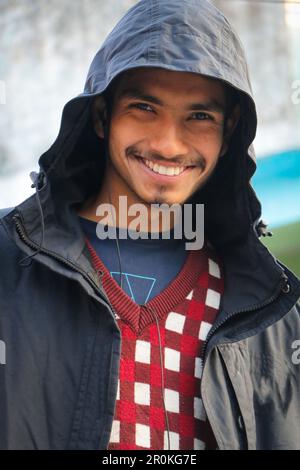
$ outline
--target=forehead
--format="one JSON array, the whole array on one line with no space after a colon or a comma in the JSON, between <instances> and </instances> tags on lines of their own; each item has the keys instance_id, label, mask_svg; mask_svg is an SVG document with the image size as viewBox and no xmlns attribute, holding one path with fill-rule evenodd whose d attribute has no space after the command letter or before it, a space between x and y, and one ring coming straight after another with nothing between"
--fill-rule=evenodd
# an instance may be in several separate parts
<instances>
[{"instance_id":1,"label":"forehead","mask_svg":"<svg viewBox=\"0 0 300 470\"><path fill-rule=\"evenodd\" d=\"M220 99L221 101L225 101L225 85L219 80L195 73L190 72L172 71L159 68L146 67L129 70L123 73L118 82L116 91L119 98L125 91L133 86L145 92L152 93L164 93L189 97L194 96L208 96Z\"/></svg>"}]
</instances>

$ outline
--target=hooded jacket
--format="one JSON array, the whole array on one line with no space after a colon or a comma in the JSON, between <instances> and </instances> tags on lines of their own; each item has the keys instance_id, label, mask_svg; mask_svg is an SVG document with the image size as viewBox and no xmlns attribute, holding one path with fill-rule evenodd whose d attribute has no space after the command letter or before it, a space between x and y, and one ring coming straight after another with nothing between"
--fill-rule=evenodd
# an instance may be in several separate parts
<instances>
[{"instance_id":1,"label":"hooded jacket","mask_svg":"<svg viewBox=\"0 0 300 470\"><path fill-rule=\"evenodd\" d=\"M242 113L226 155L221 159L208 183L195 196L195 202L205 203L205 227L207 236L222 258L225 276L225 289L219 313L203 347L204 360L201 393L205 410L220 449L300 449L300 366L293 358L295 340L300 340L300 321L296 302L300 295L300 282L293 273L272 255L259 239L264 227L261 221L261 206L250 182L256 166L252 142L255 136L257 119L243 48L236 34L222 13L206 0L142 0L131 8L110 33L91 64L83 93L68 102L64 107L59 135L51 147L39 159L40 172L33 177L36 193L16 207L0 220L0 339L5 347L5 357L0 365L0 449L107 449L115 408L121 344L120 332L100 279L93 267L76 214L76 207L99 189L104 175L103 141L97 138L92 126L91 105L94 98L103 93L114 78L123 71L137 67L161 67L169 70L194 72L222 80L238 91Z\"/></svg>"}]
</instances>

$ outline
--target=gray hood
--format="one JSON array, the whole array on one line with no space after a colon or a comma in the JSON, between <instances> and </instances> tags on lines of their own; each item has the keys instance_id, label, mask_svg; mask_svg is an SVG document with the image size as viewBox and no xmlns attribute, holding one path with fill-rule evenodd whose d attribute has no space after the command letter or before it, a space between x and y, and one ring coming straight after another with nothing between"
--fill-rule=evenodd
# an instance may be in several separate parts
<instances>
[{"instance_id":1,"label":"gray hood","mask_svg":"<svg viewBox=\"0 0 300 470\"><path fill-rule=\"evenodd\" d=\"M41 213L43 217L45 230L43 243L46 248L75 261L81 256L84 242L78 222L74 216L74 207L99 189L104 173L103 142L95 134L91 119L91 104L93 99L104 91L114 78L123 71L137 67L160 67L177 71L190 71L222 80L238 90L242 114L225 157L220 159L213 175L205 186L195 195L194 201L205 204L205 228L210 241L217 247L224 261L227 287L224 299L224 309L229 311L266 301L281 279L284 270L258 239L259 233L257 227L261 214L261 206L249 182L256 168L254 151L251 145L256 133L257 117L243 48L236 34L222 13L206 0L142 0L131 8L110 33L91 64L83 93L70 101L64 107L59 135L52 146L39 160L40 172L35 182L37 187L38 202L33 197L26 201L18 208L29 237L39 243L41 239Z\"/></svg>"}]
</instances>

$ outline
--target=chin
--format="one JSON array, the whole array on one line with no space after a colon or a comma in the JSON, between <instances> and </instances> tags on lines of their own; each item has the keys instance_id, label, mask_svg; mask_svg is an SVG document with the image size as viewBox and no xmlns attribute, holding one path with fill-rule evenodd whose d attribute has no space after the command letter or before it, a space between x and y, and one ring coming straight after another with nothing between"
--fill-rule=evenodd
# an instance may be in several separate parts
<instances>
[{"instance_id":1,"label":"chin","mask_svg":"<svg viewBox=\"0 0 300 470\"><path fill-rule=\"evenodd\" d=\"M179 193L178 194L174 193L161 191L162 192L156 191L150 192L146 195L144 191L138 192L136 190L136 193L141 200L142 201L147 204L167 204L170 206L173 204L182 204L188 199L189 195L183 195Z\"/></svg>"},{"instance_id":2,"label":"chin","mask_svg":"<svg viewBox=\"0 0 300 470\"><path fill-rule=\"evenodd\" d=\"M185 201L180 198L170 197L158 197L153 199L151 202L151 203L156 204L168 204L166 205L171 206L174 204L178 204L182 205L184 202Z\"/></svg>"}]
</instances>

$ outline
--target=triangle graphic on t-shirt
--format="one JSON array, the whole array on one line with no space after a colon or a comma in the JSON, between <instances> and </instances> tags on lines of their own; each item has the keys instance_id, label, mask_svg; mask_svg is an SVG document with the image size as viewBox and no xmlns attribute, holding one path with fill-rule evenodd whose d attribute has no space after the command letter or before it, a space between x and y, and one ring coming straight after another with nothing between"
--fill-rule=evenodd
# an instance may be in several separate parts
<instances>
[{"instance_id":1,"label":"triangle graphic on t-shirt","mask_svg":"<svg viewBox=\"0 0 300 470\"><path fill-rule=\"evenodd\" d=\"M135 302L140 301L137 303L146 303L149 298L155 283L156 279L151 277L131 274L129 273L122 273L123 279L123 287L124 289L132 299ZM120 284L120 272L110 272L111 276ZM141 300L141 295L143 297Z\"/></svg>"}]
</instances>

